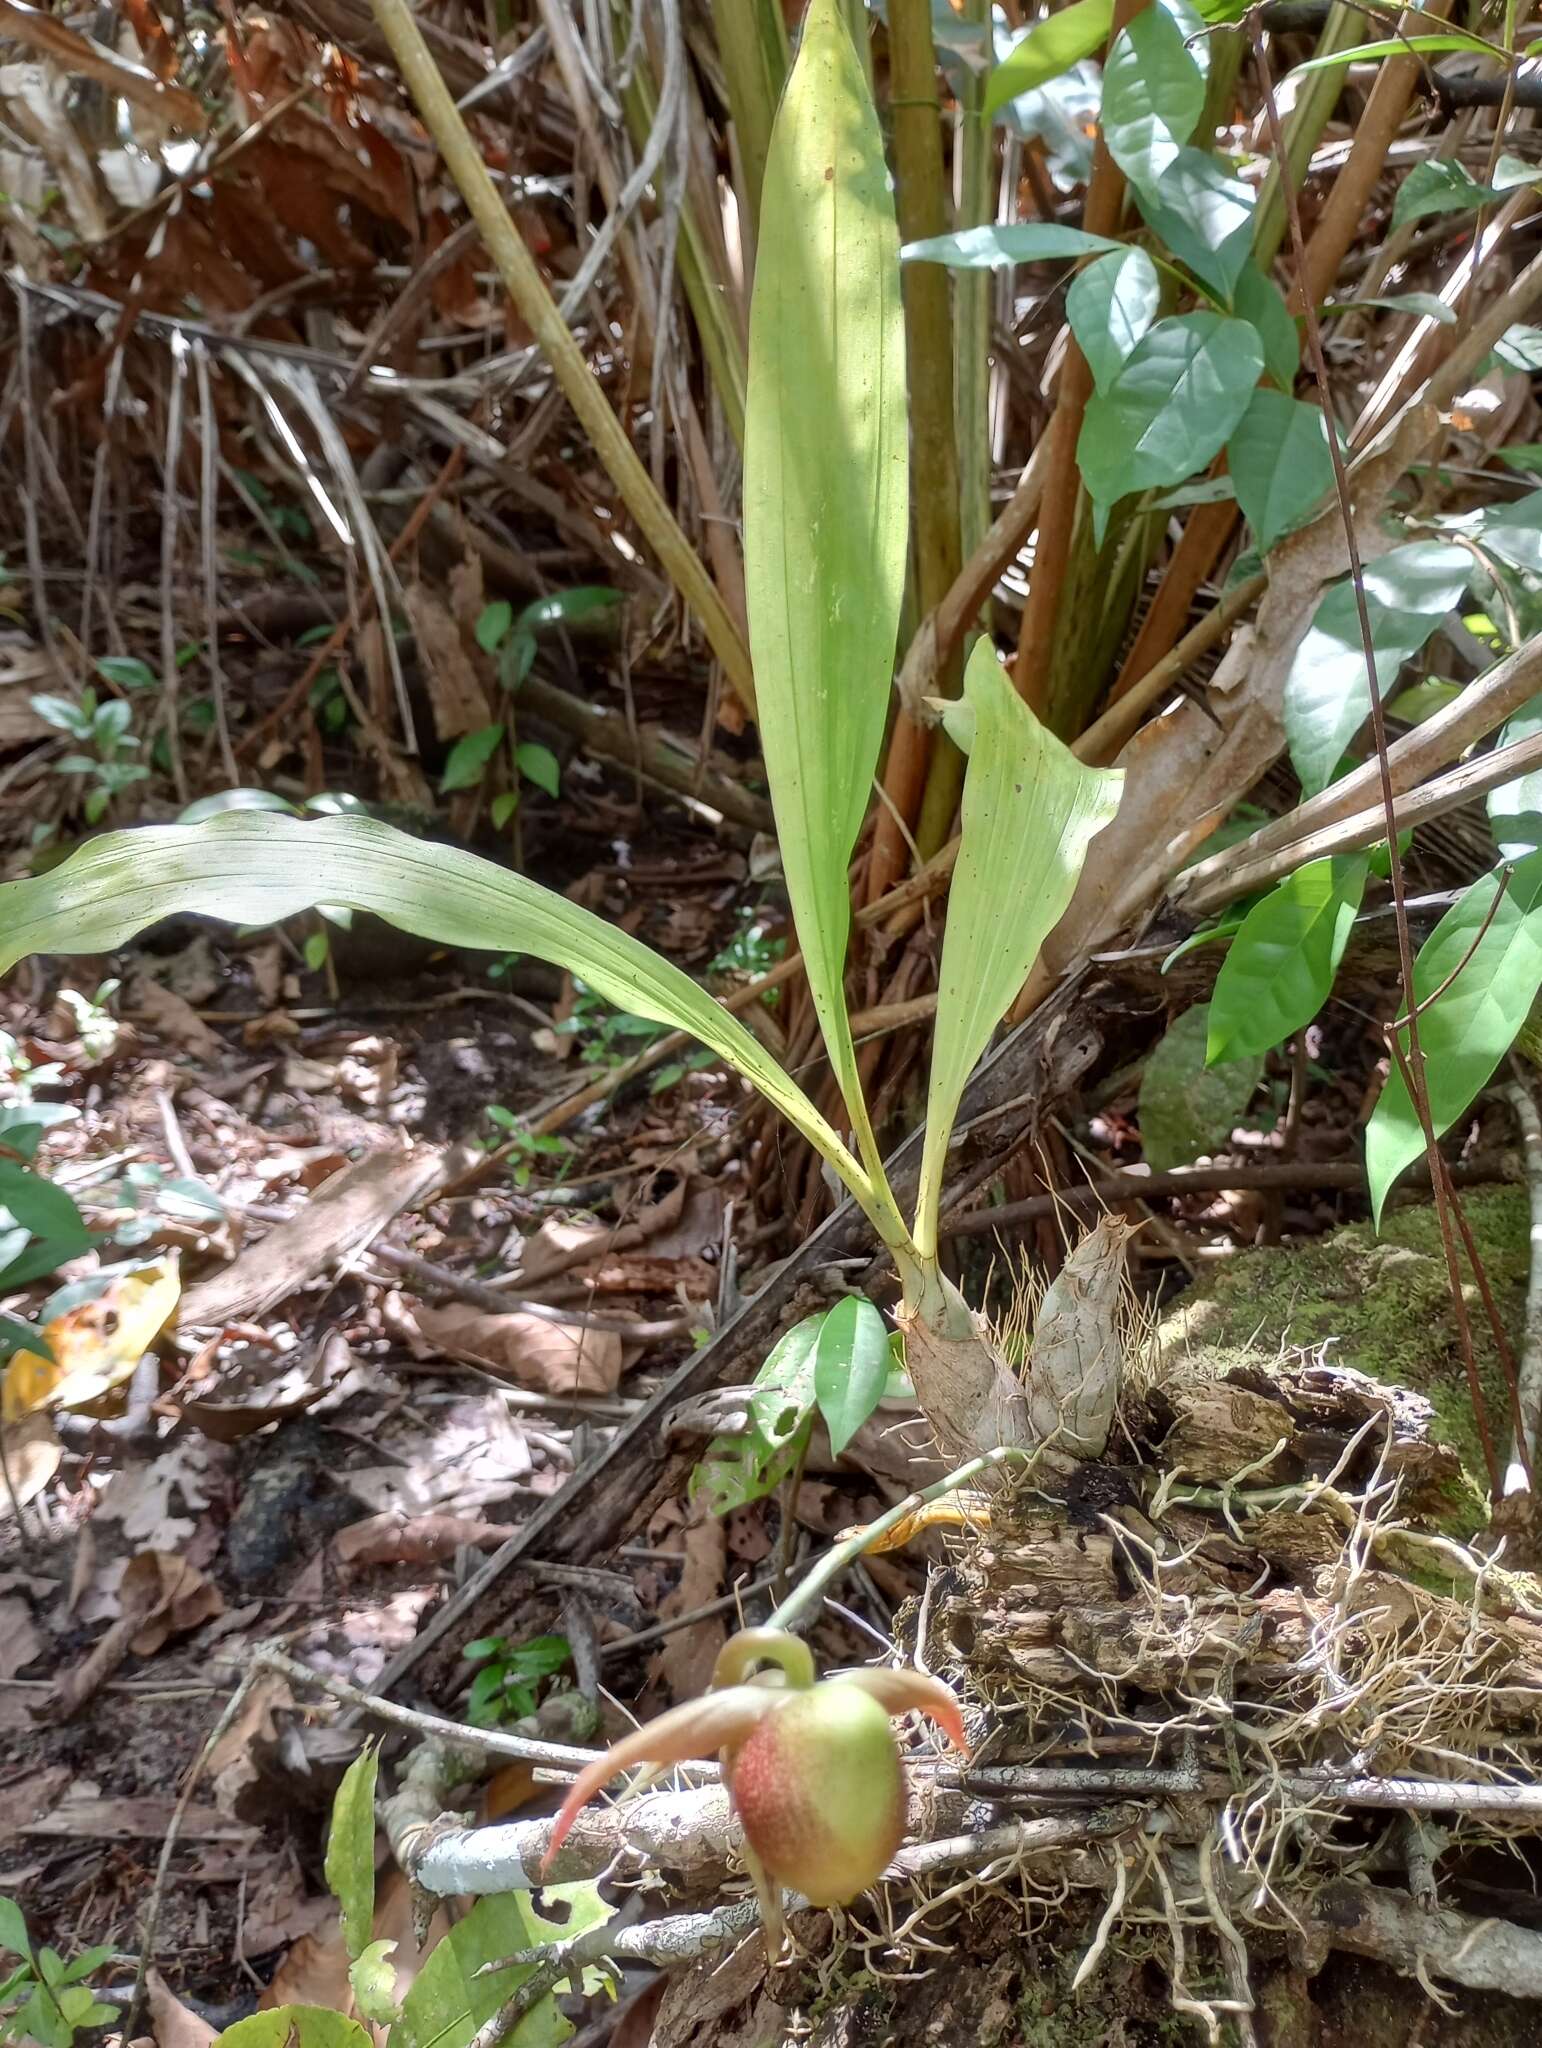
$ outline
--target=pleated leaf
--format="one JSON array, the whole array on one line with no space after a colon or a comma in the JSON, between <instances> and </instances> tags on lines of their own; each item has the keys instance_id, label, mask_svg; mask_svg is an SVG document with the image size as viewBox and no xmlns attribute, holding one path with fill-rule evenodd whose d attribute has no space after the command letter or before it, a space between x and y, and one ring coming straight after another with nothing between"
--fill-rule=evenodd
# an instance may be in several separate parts
<instances>
[{"instance_id":1,"label":"pleated leaf","mask_svg":"<svg viewBox=\"0 0 1542 2048\"><path fill-rule=\"evenodd\" d=\"M922 1256L932 1256L949 1137L966 1080L1072 897L1090 842L1117 812L1123 772L1086 767L1042 725L1011 687L988 641L977 642L965 671L963 704L949 709L948 730L969 755L963 792L961 842L950 893L943 952L915 1235Z\"/></svg>"},{"instance_id":2,"label":"pleated leaf","mask_svg":"<svg viewBox=\"0 0 1542 2048\"><path fill-rule=\"evenodd\" d=\"M788 890L815 1008L838 1081L859 1133L866 1125L842 986L850 919L848 864L868 803L886 719L905 570L908 508L906 397L898 235L879 125L861 65L835 0L814 0L772 135L766 173L751 320L744 501L747 602L762 742Z\"/></svg>"},{"instance_id":3,"label":"pleated leaf","mask_svg":"<svg viewBox=\"0 0 1542 2048\"><path fill-rule=\"evenodd\" d=\"M528 954L568 969L619 1009L692 1034L719 1054L796 1125L864 1200L866 1180L828 1123L747 1030L686 975L636 940L566 899L467 851L418 841L378 820L348 814L301 820L277 813L240 810L199 822L104 834L47 874L0 885L0 975L32 952L87 953L112 951L161 918L194 912L238 924L269 924L323 904L373 913L395 927L444 945Z\"/></svg>"}]
</instances>

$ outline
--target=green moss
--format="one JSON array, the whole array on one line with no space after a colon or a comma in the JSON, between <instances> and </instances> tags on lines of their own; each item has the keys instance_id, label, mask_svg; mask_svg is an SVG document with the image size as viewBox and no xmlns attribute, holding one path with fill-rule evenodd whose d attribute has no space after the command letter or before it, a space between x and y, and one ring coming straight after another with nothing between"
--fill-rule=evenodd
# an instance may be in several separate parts
<instances>
[{"instance_id":1,"label":"green moss","mask_svg":"<svg viewBox=\"0 0 1542 2048\"><path fill-rule=\"evenodd\" d=\"M1174 1304L1159 1327L1163 1367L1175 1378L1213 1377L1241 1366L1266 1370L1282 1357L1326 1345L1329 1360L1424 1394L1434 1410L1433 1435L1460 1458L1465 1479L1452 1498L1447 1528L1466 1531L1481 1524L1487 1488L1486 1467L1457 1334L1437 1220L1431 1207L1422 1205L1393 1212L1379 1238L1369 1223L1350 1225L1299 1246L1251 1250L1219 1264ZM1512 1345L1520 1341L1529 1259L1529 1209L1524 1190L1498 1187L1463 1192L1463 1207ZM1508 1436L1508 1398L1481 1298L1463 1260L1464 1288L1487 1415L1499 1445Z\"/></svg>"}]
</instances>

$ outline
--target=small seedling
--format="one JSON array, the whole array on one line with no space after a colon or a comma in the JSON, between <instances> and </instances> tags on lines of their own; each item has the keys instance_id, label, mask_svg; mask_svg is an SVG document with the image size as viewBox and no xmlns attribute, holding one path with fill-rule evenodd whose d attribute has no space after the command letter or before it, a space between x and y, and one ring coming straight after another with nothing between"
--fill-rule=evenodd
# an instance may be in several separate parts
<instances>
[{"instance_id":1,"label":"small seedling","mask_svg":"<svg viewBox=\"0 0 1542 2048\"><path fill-rule=\"evenodd\" d=\"M495 1727L535 1713L540 1681L561 1672L570 1662L572 1648L565 1637L549 1633L517 1644L502 1636L480 1638L462 1648L463 1659L483 1665L472 1682L466 1710L468 1721L474 1726Z\"/></svg>"},{"instance_id":2,"label":"small seedling","mask_svg":"<svg viewBox=\"0 0 1542 2048\"><path fill-rule=\"evenodd\" d=\"M76 2033L105 2026L118 2017L118 2008L101 2002L86 1980L115 1955L111 1945L90 1948L68 1963L51 1947L32 1948L24 1916L13 1900L0 1897L0 1954L8 1950L21 1960L0 1982L0 2041L34 2042L45 2048L71 2048Z\"/></svg>"}]
</instances>

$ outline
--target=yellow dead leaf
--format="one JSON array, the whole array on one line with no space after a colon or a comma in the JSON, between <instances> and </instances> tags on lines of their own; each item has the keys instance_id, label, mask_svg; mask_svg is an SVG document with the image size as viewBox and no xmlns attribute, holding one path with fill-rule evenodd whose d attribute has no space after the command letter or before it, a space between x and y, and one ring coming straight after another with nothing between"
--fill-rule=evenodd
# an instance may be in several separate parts
<instances>
[{"instance_id":1,"label":"yellow dead leaf","mask_svg":"<svg viewBox=\"0 0 1542 2048\"><path fill-rule=\"evenodd\" d=\"M176 1253L148 1264L123 1270L103 1294L56 1317L43 1328L53 1359L19 1350L7 1365L0 1399L0 1415L8 1423L47 1409L82 1409L125 1383L175 1310L181 1289Z\"/></svg>"}]
</instances>

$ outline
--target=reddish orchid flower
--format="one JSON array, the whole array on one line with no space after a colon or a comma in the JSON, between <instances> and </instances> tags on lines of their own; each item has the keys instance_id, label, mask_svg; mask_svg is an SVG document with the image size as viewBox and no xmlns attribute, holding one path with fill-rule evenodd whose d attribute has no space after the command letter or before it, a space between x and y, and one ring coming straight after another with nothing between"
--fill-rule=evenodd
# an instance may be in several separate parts
<instances>
[{"instance_id":1,"label":"reddish orchid flower","mask_svg":"<svg viewBox=\"0 0 1542 2048\"><path fill-rule=\"evenodd\" d=\"M713 1690L666 1713L624 1739L580 1773L557 1816L543 1867L549 1867L581 1808L614 1775L635 1764L662 1766L719 1753L728 1790L746 1837L746 1860L759 1894L773 1951L781 1942L780 1888L786 1885L816 1905L845 1904L875 1883L902 1843L905 1821L904 1774L889 1717L915 1709L929 1716L961 1750L967 1745L958 1701L942 1682L914 1670L864 1668L836 1673L818 1682L807 1644L778 1630L748 1630L730 1639L717 1659Z\"/></svg>"}]
</instances>

